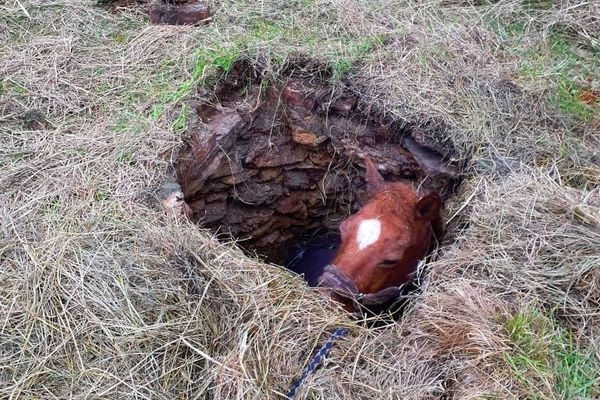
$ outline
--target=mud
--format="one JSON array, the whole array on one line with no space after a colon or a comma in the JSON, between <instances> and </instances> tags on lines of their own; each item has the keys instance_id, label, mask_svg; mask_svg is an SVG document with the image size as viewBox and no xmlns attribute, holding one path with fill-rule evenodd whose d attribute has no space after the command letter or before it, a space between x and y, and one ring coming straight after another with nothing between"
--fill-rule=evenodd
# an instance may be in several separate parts
<instances>
[{"instance_id":1,"label":"mud","mask_svg":"<svg viewBox=\"0 0 600 400\"><path fill-rule=\"evenodd\" d=\"M156 24L179 25L196 25L208 22L210 17L210 12L209 7L205 4L196 0L154 0L148 4L148 14L151 23Z\"/></svg>"},{"instance_id":2,"label":"mud","mask_svg":"<svg viewBox=\"0 0 600 400\"><path fill-rule=\"evenodd\" d=\"M253 70L242 65L231 73L228 80L220 83L215 94L201 93L198 100L190 103L190 108L197 120L190 128L189 140L180 153L176 168L184 203L183 208L187 216L202 226L239 239L241 246L266 256L272 261L279 261L284 255L282 250L317 229L335 230L341 220L365 203L364 156L372 157L384 177L390 181L406 179L414 181L423 191L437 190L445 200L452 194L457 182L458 168L448 161L452 155L452 145L428 142L424 133L374 112L365 111L356 96L349 92L331 90L325 78L308 80L290 73L285 82L267 82L253 75Z\"/></svg>"}]
</instances>

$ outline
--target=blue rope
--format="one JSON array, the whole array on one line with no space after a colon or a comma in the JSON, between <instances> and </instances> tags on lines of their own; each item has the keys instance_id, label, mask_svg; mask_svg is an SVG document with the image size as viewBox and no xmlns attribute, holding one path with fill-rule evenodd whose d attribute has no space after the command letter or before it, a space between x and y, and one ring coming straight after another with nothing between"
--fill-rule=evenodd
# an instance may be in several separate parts
<instances>
[{"instance_id":1,"label":"blue rope","mask_svg":"<svg viewBox=\"0 0 600 400\"><path fill-rule=\"evenodd\" d=\"M294 381L287 395L288 399L293 399L296 395L299 388L304 382L306 378L316 370L323 361L323 360L327 358L332 348L335 341L348 333L348 329L344 328L336 328L328 340L323 345L311 360L303 372L299 379Z\"/></svg>"}]
</instances>

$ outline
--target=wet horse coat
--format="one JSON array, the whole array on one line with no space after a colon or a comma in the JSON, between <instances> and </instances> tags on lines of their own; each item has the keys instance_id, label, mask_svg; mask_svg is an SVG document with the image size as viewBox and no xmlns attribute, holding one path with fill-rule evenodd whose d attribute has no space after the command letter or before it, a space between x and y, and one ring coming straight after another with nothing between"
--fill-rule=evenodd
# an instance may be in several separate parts
<instances>
[{"instance_id":1,"label":"wet horse coat","mask_svg":"<svg viewBox=\"0 0 600 400\"><path fill-rule=\"evenodd\" d=\"M308 247L296 257L290 268L299 273L303 273L311 286L319 286L333 298L343 303L346 309L353 310L356 300L366 300L367 304L385 303L399 294L399 286L412 281L417 269L419 261L424 258L430 247L432 236L441 234L441 224L440 211L441 201L437 192L421 196L411 184L402 182L386 183L376 169L373 163L367 158L366 163L366 178L370 199L359 211L342 222L340 229L341 240L338 248L325 248L318 246Z\"/></svg>"}]
</instances>

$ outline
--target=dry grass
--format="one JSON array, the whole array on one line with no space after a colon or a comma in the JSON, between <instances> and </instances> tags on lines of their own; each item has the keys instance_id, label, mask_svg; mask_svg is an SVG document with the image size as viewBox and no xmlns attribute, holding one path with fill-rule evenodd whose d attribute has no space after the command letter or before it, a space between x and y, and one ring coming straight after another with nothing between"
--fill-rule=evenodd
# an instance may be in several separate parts
<instances>
[{"instance_id":1,"label":"dry grass","mask_svg":"<svg viewBox=\"0 0 600 400\"><path fill-rule=\"evenodd\" d=\"M325 336L336 326L349 326L352 333L336 346L328 363L307 381L301 393L315 399L544 398L598 398L600 391L597 371L600 363L600 221L598 107L574 101L578 90L587 88L584 74L597 74L599 7L593 2L561 2L556 6L526 7L514 0L479 6L451 2L323 0L271 1L214 1L215 23L203 28L148 27L140 11L124 10L111 15L87 1L6 1L0 9L0 398L279 398ZM264 265L157 207L155 192L162 184L187 122L176 115L182 99L198 84L207 86L238 57L246 57L272 77L298 53L315 57L333 70L335 85L346 85L360 94L365 104L384 110L435 138L453 140L458 158L470 160L461 192L449 208L450 234L402 322L372 330L347 318L278 267ZM35 108L46 118L35 131L25 113ZM590 81L590 90L598 90L598 79ZM567 73L560 62L575 66Z\"/></svg>"}]
</instances>

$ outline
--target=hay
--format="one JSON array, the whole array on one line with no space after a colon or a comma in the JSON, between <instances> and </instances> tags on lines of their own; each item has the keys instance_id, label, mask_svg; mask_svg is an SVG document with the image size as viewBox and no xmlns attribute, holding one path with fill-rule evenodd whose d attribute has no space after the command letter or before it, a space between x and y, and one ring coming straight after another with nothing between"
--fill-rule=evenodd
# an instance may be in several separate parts
<instances>
[{"instance_id":1,"label":"hay","mask_svg":"<svg viewBox=\"0 0 600 400\"><path fill-rule=\"evenodd\" d=\"M503 21L518 17L529 21L523 33L530 41L554 25L573 27L589 47L597 44L597 11L593 5L575 7L569 3L547 10L524 11L514 0L476 7L437 2L283 1L265 2L219 1L212 4L217 13L214 23L205 28L147 27L140 10L119 10L112 15L88 2L9 1L0 5L0 77L0 398L280 398L329 332L338 325L350 328L350 334L336 345L330 358L304 385L300 394L327 399L397 398L525 398L540 394L545 398L561 398L560 369L519 369L511 362L521 349L506 322L534 307L555 332L570 331L579 352L595 351L595 367L600 361L598 349L600 287L599 171L592 154L598 142L591 125L557 112L545 100L545 92L531 82L506 82L518 69L519 57L506 49L507 43L483 21L487 18ZM433 138L453 141L460 159L470 159L462 191L449 207L450 233L401 322L375 329L351 320L284 270L248 258L233 246L160 209L156 196L183 136L174 124L186 83L203 84L216 74L214 65L195 71L200 50L228 56L250 58L257 68L273 76L298 53L313 56L349 78L335 81L359 93L365 104L382 109ZM590 376L591 386L578 396L593 398L600 394L597 377ZM47 120L33 127L23 115L34 108ZM359 50L366 39L372 44L368 51ZM278 27L293 26L293 36ZM522 377L532 377L535 392Z\"/></svg>"},{"instance_id":2,"label":"hay","mask_svg":"<svg viewBox=\"0 0 600 400\"><path fill-rule=\"evenodd\" d=\"M481 197L470 204L471 209L464 235L460 239L460 245L454 246L433 269L444 269L443 275L462 276L466 273L484 280L502 294L516 297L520 294L532 295L546 303L550 307L558 307L563 315L576 318L570 322L578 329L600 327L600 300L598 288L600 281L600 271L597 267L600 260L600 218L600 194L599 190L581 191L561 185L560 180L538 172L525 170L508 176L493 184L488 181L480 182L484 187Z\"/></svg>"}]
</instances>

